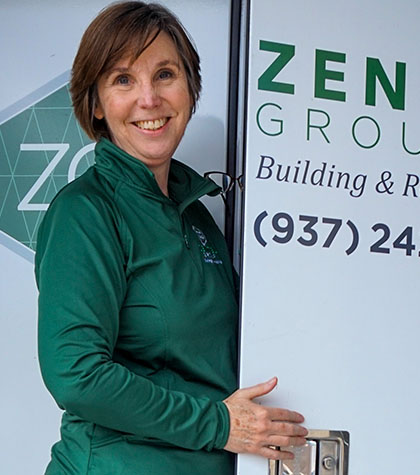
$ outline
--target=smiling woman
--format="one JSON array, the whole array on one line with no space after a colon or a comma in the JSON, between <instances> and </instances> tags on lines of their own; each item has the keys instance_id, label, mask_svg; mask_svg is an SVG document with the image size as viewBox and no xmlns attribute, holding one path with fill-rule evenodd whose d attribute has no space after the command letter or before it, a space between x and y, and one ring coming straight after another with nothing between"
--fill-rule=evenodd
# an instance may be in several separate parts
<instances>
[{"instance_id":1,"label":"smiling woman","mask_svg":"<svg viewBox=\"0 0 420 475\"><path fill-rule=\"evenodd\" d=\"M148 48L134 61L128 57L117 62L111 70L105 72L99 79L97 89L98 98L94 113L96 119L105 120L112 142L131 155L140 160L152 171L163 193L168 196L167 184L171 158L183 135L192 111L192 99L188 89L188 84L184 67L173 42L166 33L162 32L147 40Z\"/></svg>"},{"instance_id":2,"label":"smiling woman","mask_svg":"<svg viewBox=\"0 0 420 475\"><path fill-rule=\"evenodd\" d=\"M273 390L277 379L236 392L237 330L237 285L223 236L199 198L207 194L213 196L222 191L217 185L172 158L195 107L201 87L198 55L179 21L162 6L140 2L124 2L111 5L94 20L83 37L73 66L71 90L76 117L92 139L97 140L94 166L59 192L52 202L39 231L36 259L36 275L39 288L39 359L45 383L63 412L61 439L53 448L47 475L157 475L162 474L233 475L234 453L249 452L272 458L291 458L290 452L273 450L270 446L302 445L307 431L299 425L304 417L292 411L262 407L251 400Z\"/></svg>"}]
</instances>

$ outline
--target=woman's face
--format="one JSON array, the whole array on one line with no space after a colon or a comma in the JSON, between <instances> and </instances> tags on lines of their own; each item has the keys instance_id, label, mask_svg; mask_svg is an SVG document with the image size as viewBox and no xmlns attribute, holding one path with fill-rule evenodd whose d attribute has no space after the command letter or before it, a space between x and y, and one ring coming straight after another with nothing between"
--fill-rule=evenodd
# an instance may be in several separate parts
<instances>
[{"instance_id":1,"label":"woman's face","mask_svg":"<svg viewBox=\"0 0 420 475\"><path fill-rule=\"evenodd\" d=\"M192 104L184 68L173 42L167 34L161 32L149 47L130 65L130 58L123 58L109 71L103 74L98 81L98 92L99 102L94 112L97 119L105 119L113 142L127 153L139 159L153 171L169 165L170 160L182 137L190 117Z\"/></svg>"}]
</instances>

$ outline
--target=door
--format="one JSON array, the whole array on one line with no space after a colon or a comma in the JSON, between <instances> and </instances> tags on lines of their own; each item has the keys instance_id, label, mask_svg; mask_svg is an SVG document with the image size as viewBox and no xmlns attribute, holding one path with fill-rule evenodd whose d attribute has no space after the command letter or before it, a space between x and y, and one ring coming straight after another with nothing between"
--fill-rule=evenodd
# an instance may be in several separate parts
<instances>
[{"instance_id":1,"label":"door","mask_svg":"<svg viewBox=\"0 0 420 475\"><path fill-rule=\"evenodd\" d=\"M303 413L312 436L304 453L297 455L295 467L279 466L253 456L239 456L238 474L301 474L348 473L352 475L382 475L418 473L417 430L420 424L419 390L420 326L418 291L420 283L420 224L419 217L420 179L419 152L420 61L418 54L420 5L416 2L396 2L379 0L366 2L250 0L247 15L248 41L246 93L245 190L243 218L242 283L242 325L240 379L243 387L278 376L279 386L261 401L265 404L291 408ZM344 452L340 457L324 452L330 450Z\"/></svg>"}]
</instances>

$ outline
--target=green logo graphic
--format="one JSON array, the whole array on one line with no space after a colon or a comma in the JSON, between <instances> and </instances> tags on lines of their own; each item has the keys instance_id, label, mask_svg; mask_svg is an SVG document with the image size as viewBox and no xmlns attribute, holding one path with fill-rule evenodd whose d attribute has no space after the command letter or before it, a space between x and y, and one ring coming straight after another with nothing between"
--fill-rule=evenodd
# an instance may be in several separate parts
<instances>
[{"instance_id":1,"label":"green logo graphic","mask_svg":"<svg viewBox=\"0 0 420 475\"><path fill-rule=\"evenodd\" d=\"M45 212L52 199L61 188L85 171L94 161L93 149L94 145L81 129L74 116L67 83L50 94L4 122L0 126L0 230L31 249L35 250L37 230Z\"/></svg>"}]
</instances>

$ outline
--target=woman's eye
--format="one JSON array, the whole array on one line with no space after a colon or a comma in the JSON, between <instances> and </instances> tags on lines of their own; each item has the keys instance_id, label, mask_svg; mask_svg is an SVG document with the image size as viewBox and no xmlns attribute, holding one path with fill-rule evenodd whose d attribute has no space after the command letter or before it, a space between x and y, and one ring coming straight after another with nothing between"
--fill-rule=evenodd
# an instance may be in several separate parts
<instances>
[{"instance_id":1,"label":"woman's eye","mask_svg":"<svg viewBox=\"0 0 420 475\"><path fill-rule=\"evenodd\" d=\"M159 79L168 79L172 77L173 77L173 75L172 71L165 70L158 73L160 74L158 75Z\"/></svg>"},{"instance_id":2,"label":"woman's eye","mask_svg":"<svg viewBox=\"0 0 420 475\"><path fill-rule=\"evenodd\" d=\"M121 75L116 78L116 83L120 85L127 85L129 84L129 80L128 76L124 75Z\"/></svg>"}]
</instances>

